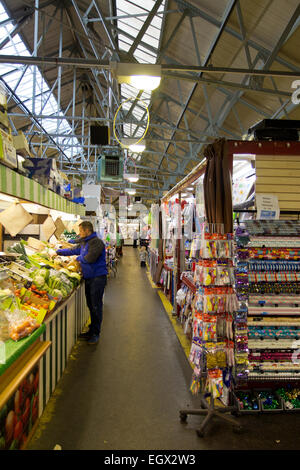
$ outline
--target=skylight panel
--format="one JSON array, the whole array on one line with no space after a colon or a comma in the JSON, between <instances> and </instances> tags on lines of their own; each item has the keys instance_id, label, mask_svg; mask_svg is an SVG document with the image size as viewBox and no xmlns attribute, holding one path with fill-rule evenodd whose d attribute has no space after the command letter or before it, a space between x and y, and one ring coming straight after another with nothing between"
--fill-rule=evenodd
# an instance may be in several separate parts
<instances>
[{"instance_id":1,"label":"skylight panel","mask_svg":"<svg viewBox=\"0 0 300 470\"><path fill-rule=\"evenodd\" d=\"M120 10L120 14L134 15L142 13L146 10L145 9L135 3L126 1L124 0L118 0L117 2L118 16ZM144 2L145 4L147 3L145 2Z\"/></svg>"},{"instance_id":2,"label":"skylight panel","mask_svg":"<svg viewBox=\"0 0 300 470\"><path fill-rule=\"evenodd\" d=\"M138 33L142 26L142 22L139 22L136 26L130 17L127 22L119 20L119 28L126 32L127 33L135 37Z\"/></svg>"},{"instance_id":3,"label":"skylight panel","mask_svg":"<svg viewBox=\"0 0 300 470\"><path fill-rule=\"evenodd\" d=\"M138 4L135 2L127 0L117 0L116 4L118 16L129 15L126 19L117 20L119 28L136 37L147 18L155 3L154 0L144 0ZM164 9L164 1L159 10L160 14L155 15L147 29L141 41L157 49L159 44L162 22L162 18L161 14ZM123 126L123 132L130 137L135 133L135 136L140 136L144 133L147 117L145 114L146 109L142 105L141 101L137 101L132 113L135 118L142 122L140 126L129 124L125 122ZM140 63L150 63L155 64L157 60L157 55L153 52L139 44L134 52L135 59ZM125 112L131 107L138 93L136 89L125 84L121 84L121 95L124 100L131 97L133 99L122 106ZM119 43L120 50L128 51L134 41L126 37L121 32L118 37ZM140 99L148 105L151 99L151 93L147 92L143 92ZM132 17L135 15L140 15L144 13L143 16Z\"/></svg>"},{"instance_id":4,"label":"skylight panel","mask_svg":"<svg viewBox=\"0 0 300 470\"><path fill-rule=\"evenodd\" d=\"M58 104L55 97L51 92L47 83L42 76L41 72L33 66L28 66L23 78L24 66L19 65L1 64L1 76L11 89L15 89L21 77L22 79L15 91L18 97L31 112L33 112L33 102L35 105L35 113L49 116L58 114L63 117L63 113L58 108ZM9 37L9 42L1 50L1 54L31 56L30 52L22 40L21 36L17 34L13 37L8 36L14 27L13 22L0 25L0 38ZM50 134L57 132L64 133L68 133L72 132L71 126L66 119L46 119L40 119L40 123L46 131ZM0 0L0 23L9 18ZM79 145L78 138L73 138L69 141L70 145L75 144ZM71 156L72 150L67 149L65 153L67 156ZM60 139L57 137L53 139L58 145ZM33 87L35 77L35 95L33 95Z\"/></svg>"},{"instance_id":5,"label":"skylight panel","mask_svg":"<svg viewBox=\"0 0 300 470\"><path fill-rule=\"evenodd\" d=\"M156 62L156 57L155 55L151 55L149 52L145 51L142 50L138 48L134 55L135 58L141 63L151 63L155 64Z\"/></svg>"}]
</instances>

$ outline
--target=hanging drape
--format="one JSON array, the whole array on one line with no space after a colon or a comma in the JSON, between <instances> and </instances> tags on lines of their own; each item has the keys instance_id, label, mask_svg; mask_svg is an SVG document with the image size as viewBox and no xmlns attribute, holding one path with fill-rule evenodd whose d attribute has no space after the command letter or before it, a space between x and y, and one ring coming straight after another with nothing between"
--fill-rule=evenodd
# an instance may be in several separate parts
<instances>
[{"instance_id":1,"label":"hanging drape","mask_svg":"<svg viewBox=\"0 0 300 470\"><path fill-rule=\"evenodd\" d=\"M207 160L207 164L204 179L204 193L206 217L208 223L215 224L224 224L224 233L231 233L233 230L233 218L232 195L232 181L227 152L227 143L225 139L219 139L205 147L204 154Z\"/></svg>"}]
</instances>

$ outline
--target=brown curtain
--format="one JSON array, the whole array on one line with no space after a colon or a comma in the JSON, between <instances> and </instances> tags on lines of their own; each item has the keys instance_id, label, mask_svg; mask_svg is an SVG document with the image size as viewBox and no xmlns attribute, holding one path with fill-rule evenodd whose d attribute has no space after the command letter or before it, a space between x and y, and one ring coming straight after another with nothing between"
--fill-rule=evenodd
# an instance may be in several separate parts
<instances>
[{"instance_id":1,"label":"brown curtain","mask_svg":"<svg viewBox=\"0 0 300 470\"><path fill-rule=\"evenodd\" d=\"M159 214L159 231L158 250L159 258L160 260L157 266L156 272L155 274L155 278L154 282L157 284L159 283L162 270L164 262L163 246L162 227L162 214L160 209Z\"/></svg>"},{"instance_id":2,"label":"brown curtain","mask_svg":"<svg viewBox=\"0 0 300 470\"><path fill-rule=\"evenodd\" d=\"M208 223L220 223L224 224L224 233L231 233L233 230L233 217L232 194L232 185L231 174L229 166L227 151L227 143L225 139L220 139L205 147L204 154L207 160L207 164L204 179L204 193L206 217Z\"/></svg>"}]
</instances>

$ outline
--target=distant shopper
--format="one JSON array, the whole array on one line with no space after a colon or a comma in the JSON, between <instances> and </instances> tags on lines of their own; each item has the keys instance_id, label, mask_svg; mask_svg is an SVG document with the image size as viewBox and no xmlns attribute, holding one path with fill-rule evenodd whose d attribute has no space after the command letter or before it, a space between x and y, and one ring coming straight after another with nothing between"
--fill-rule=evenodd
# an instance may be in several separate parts
<instances>
[{"instance_id":1,"label":"distant shopper","mask_svg":"<svg viewBox=\"0 0 300 470\"><path fill-rule=\"evenodd\" d=\"M140 263L141 267L146 267L146 261L147 251L145 246L141 246L140 251Z\"/></svg>"},{"instance_id":2,"label":"distant shopper","mask_svg":"<svg viewBox=\"0 0 300 470\"><path fill-rule=\"evenodd\" d=\"M136 230L134 230L133 235L133 247L136 248L137 248L137 246L138 234Z\"/></svg>"},{"instance_id":3,"label":"distant shopper","mask_svg":"<svg viewBox=\"0 0 300 470\"><path fill-rule=\"evenodd\" d=\"M88 332L80 334L79 337L87 340L88 344L97 344L100 336L103 313L103 295L107 280L107 273L106 260L105 245L103 241L99 239L94 231L92 223L88 221L84 221L79 226L79 233L80 237L77 241L78 244L73 249L61 249L56 251L57 255L68 256L78 255L77 259L80 263L82 269L83 277L85 281L85 292L87 304L90 312L91 321Z\"/></svg>"}]
</instances>

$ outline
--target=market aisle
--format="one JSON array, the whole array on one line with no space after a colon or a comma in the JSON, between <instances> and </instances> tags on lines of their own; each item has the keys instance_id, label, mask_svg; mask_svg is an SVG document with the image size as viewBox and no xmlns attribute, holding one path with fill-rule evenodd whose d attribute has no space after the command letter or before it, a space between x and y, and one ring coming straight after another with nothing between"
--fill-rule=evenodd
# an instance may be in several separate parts
<instances>
[{"instance_id":1,"label":"market aisle","mask_svg":"<svg viewBox=\"0 0 300 470\"><path fill-rule=\"evenodd\" d=\"M70 360L65 373L58 387L51 421L47 425L42 433L37 432L37 438L31 444L31 449L52 449L57 442L64 449L134 449L171 448L181 445L184 438L186 449L190 444L190 439L184 432L184 427L179 424L178 411L182 406L191 403L188 391L191 370L184 355L179 342L164 311L160 300L155 290L151 288L144 269L140 267L138 260L138 250L125 246L124 255L119 264L117 277L109 279L104 301L104 316L101 340L97 346L89 346L82 340L75 349L75 360ZM192 435L195 445L198 439Z\"/></svg>"},{"instance_id":2,"label":"market aisle","mask_svg":"<svg viewBox=\"0 0 300 470\"><path fill-rule=\"evenodd\" d=\"M109 280L105 296L103 331L100 343L96 346L89 346L83 341L76 346L63 377L50 401L37 432L29 448L49 450L59 443L64 450L86 450L95 449L114 450L155 449L159 450L182 449L290 449L299 447L300 421L298 416L287 416L243 417L241 421L248 422L248 432L240 436L233 433L230 425L216 422L206 438L200 440L194 431L203 418L193 416L188 418L188 424L184 425L179 422L179 409L188 406L193 406L193 398L189 391L191 369L155 289L151 288L145 270L139 267L138 250L125 246L123 258L120 262L117 277Z\"/></svg>"}]
</instances>

